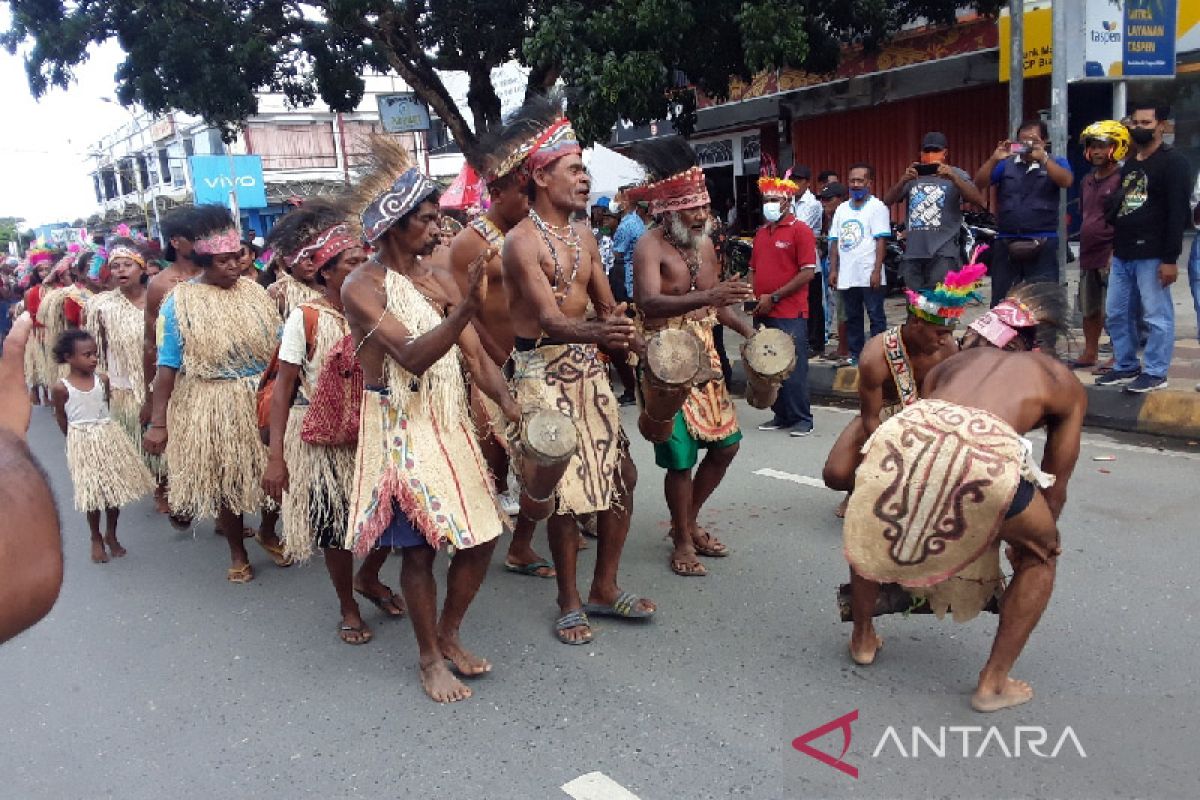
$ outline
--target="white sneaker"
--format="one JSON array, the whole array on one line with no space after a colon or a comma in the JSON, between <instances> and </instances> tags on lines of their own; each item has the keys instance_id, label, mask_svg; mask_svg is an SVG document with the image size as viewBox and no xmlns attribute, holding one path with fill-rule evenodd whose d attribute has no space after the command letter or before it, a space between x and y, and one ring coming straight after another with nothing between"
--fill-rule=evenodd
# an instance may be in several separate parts
<instances>
[{"instance_id":1,"label":"white sneaker","mask_svg":"<svg viewBox=\"0 0 1200 800\"><path fill-rule=\"evenodd\" d=\"M519 496L512 488L498 495L498 498L502 511L509 516L514 516L518 514L520 510Z\"/></svg>"}]
</instances>

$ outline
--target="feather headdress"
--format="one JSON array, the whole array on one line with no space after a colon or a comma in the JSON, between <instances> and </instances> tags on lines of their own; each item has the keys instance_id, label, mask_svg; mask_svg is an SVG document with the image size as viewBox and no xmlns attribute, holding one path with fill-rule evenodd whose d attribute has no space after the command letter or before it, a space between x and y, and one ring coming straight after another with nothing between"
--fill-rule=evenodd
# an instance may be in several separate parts
<instances>
[{"instance_id":1,"label":"feather headdress","mask_svg":"<svg viewBox=\"0 0 1200 800\"><path fill-rule=\"evenodd\" d=\"M376 242L384 232L437 190L437 185L413 166L407 148L396 139L387 135L375 134L370 137L367 168L357 181L350 195L352 205L360 217L364 237L367 242Z\"/></svg>"},{"instance_id":2,"label":"feather headdress","mask_svg":"<svg viewBox=\"0 0 1200 800\"><path fill-rule=\"evenodd\" d=\"M796 182L791 180L791 169L787 170L782 177L778 177L776 163L769 157L764 154L761 159L762 163L760 170L760 176L757 183L760 192L763 196L780 197L791 197L799 191L799 187Z\"/></svg>"},{"instance_id":3,"label":"feather headdress","mask_svg":"<svg viewBox=\"0 0 1200 800\"><path fill-rule=\"evenodd\" d=\"M502 127L481 137L472 164L486 182L494 182L522 167L529 171L545 166L566 155L581 153L581 149L569 119L563 114L564 100L561 94L554 93L549 95L534 95L510 116Z\"/></svg>"},{"instance_id":4,"label":"feather headdress","mask_svg":"<svg viewBox=\"0 0 1200 800\"><path fill-rule=\"evenodd\" d=\"M909 311L919 318L937 325L953 327L963 315L969 302L982 299L977 291L987 270L985 264L971 263L957 271L948 273L942 282L938 283L935 288L916 291L906 288Z\"/></svg>"},{"instance_id":5,"label":"feather headdress","mask_svg":"<svg viewBox=\"0 0 1200 800\"><path fill-rule=\"evenodd\" d=\"M971 324L969 328L999 348L1003 348L1017 336L1022 335L1032 348L1033 332L1040 327L1066 331L1065 320L1068 306L1064 289L1057 282L1022 283L1009 292L1007 296L988 312Z\"/></svg>"},{"instance_id":6,"label":"feather headdress","mask_svg":"<svg viewBox=\"0 0 1200 800\"><path fill-rule=\"evenodd\" d=\"M710 202L704 175L695 152L689 143L679 135L640 142L630 148L630 156L645 169L648 181L645 185L626 191L627 195L632 202L649 201L651 214L658 216L665 212L704 207Z\"/></svg>"}]
</instances>

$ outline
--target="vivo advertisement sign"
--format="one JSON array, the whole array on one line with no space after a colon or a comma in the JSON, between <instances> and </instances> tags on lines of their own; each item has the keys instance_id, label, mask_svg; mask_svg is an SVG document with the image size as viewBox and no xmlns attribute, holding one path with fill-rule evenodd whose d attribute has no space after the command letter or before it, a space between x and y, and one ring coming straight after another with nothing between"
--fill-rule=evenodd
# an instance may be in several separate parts
<instances>
[{"instance_id":1,"label":"vivo advertisement sign","mask_svg":"<svg viewBox=\"0 0 1200 800\"><path fill-rule=\"evenodd\" d=\"M238 209L266 208L267 202L261 155L214 156L193 156L189 158L193 179L195 204L215 203L229 207L229 192L235 189Z\"/></svg>"}]
</instances>

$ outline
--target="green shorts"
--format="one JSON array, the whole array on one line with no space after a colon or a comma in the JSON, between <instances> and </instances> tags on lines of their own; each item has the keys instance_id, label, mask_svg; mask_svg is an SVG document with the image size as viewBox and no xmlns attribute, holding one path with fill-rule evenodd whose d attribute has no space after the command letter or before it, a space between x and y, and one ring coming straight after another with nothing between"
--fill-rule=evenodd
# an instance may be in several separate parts
<instances>
[{"instance_id":1,"label":"green shorts","mask_svg":"<svg viewBox=\"0 0 1200 800\"><path fill-rule=\"evenodd\" d=\"M671 470L690 470L697 464L699 449L719 449L731 446L741 441L742 435L740 429L721 440L711 442L698 440L691 435L684 420L682 412L677 412L674 421L674 425L670 438L663 444L654 444L655 462L659 467Z\"/></svg>"}]
</instances>

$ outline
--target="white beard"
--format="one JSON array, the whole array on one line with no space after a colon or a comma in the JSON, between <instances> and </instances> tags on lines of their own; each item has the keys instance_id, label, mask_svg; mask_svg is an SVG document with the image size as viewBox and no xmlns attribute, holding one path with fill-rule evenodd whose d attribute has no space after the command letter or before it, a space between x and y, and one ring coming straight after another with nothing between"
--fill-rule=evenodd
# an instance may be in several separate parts
<instances>
[{"instance_id":1,"label":"white beard","mask_svg":"<svg viewBox=\"0 0 1200 800\"><path fill-rule=\"evenodd\" d=\"M678 213L674 212L669 212L664 215L663 224L666 231L673 240L681 247L691 250L698 250L701 240L712 234L713 222L711 216L706 219L703 230L699 234L683 223Z\"/></svg>"}]
</instances>

